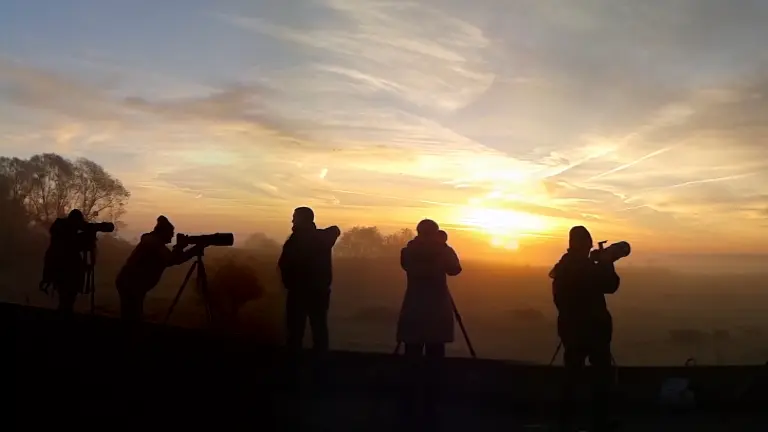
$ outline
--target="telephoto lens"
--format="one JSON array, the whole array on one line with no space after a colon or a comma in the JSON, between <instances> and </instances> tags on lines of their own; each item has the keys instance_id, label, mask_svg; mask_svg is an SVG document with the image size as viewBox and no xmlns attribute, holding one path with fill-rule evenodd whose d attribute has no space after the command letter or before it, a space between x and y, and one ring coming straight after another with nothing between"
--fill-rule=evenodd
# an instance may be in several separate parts
<instances>
[{"instance_id":1,"label":"telephoto lens","mask_svg":"<svg viewBox=\"0 0 768 432\"><path fill-rule=\"evenodd\" d=\"M185 245L198 245L206 247L211 246L233 246L234 242L234 235L231 233L213 233L215 234L194 235L194 236L182 234L177 234L177 243Z\"/></svg>"},{"instance_id":2,"label":"telephoto lens","mask_svg":"<svg viewBox=\"0 0 768 432\"><path fill-rule=\"evenodd\" d=\"M609 260L613 262L617 261L622 258L629 256L631 252L631 247L629 243L625 241L621 241L616 243L612 244L606 248L604 252Z\"/></svg>"}]
</instances>

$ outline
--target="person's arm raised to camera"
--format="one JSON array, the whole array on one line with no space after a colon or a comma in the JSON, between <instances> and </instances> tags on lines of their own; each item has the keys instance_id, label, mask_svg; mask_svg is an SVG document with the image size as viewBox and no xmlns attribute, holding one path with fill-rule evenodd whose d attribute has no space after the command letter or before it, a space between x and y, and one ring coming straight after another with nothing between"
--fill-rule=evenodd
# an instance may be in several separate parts
<instances>
[{"instance_id":1,"label":"person's arm raised to camera","mask_svg":"<svg viewBox=\"0 0 768 432\"><path fill-rule=\"evenodd\" d=\"M445 271L448 276L455 276L459 275L462 271L462 269L459 258L454 249L449 246L445 246L444 259Z\"/></svg>"},{"instance_id":2,"label":"person's arm raised to camera","mask_svg":"<svg viewBox=\"0 0 768 432\"><path fill-rule=\"evenodd\" d=\"M341 231L339 227L334 225L321 230L323 238L326 243L325 245L329 248L333 248L336 242L341 235Z\"/></svg>"},{"instance_id":3,"label":"person's arm raised to camera","mask_svg":"<svg viewBox=\"0 0 768 432\"><path fill-rule=\"evenodd\" d=\"M595 264L595 274L596 284L601 293L606 294L611 294L616 293L620 285L620 278L615 270L614 263L599 263Z\"/></svg>"},{"instance_id":4,"label":"person's arm raised to camera","mask_svg":"<svg viewBox=\"0 0 768 432\"><path fill-rule=\"evenodd\" d=\"M168 267L182 264L195 257L199 255L203 251L204 247L200 245L195 245L185 251L183 246L175 245L169 253L166 266ZM167 251L169 250L165 247L162 248Z\"/></svg>"}]
</instances>

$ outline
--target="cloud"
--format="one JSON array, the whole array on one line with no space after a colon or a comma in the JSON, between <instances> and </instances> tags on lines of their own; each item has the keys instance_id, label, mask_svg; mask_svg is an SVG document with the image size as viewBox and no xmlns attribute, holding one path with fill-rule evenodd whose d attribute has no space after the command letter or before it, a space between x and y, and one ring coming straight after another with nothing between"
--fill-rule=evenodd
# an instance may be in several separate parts
<instances>
[{"instance_id":1,"label":"cloud","mask_svg":"<svg viewBox=\"0 0 768 432\"><path fill-rule=\"evenodd\" d=\"M382 92L419 107L449 111L461 108L487 89L494 77L483 55L490 44L480 29L437 9L422 4L369 1L329 0L323 3L340 18L326 27L310 29L300 29L273 24L263 18L223 15L219 17L239 27L300 45L306 49L321 54L326 63L319 66L322 71L337 75L339 80L358 84L372 92ZM326 64L335 60L336 64Z\"/></svg>"},{"instance_id":2,"label":"cloud","mask_svg":"<svg viewBox=\"0 0 768 432\"><path fill-rule=\"evenodd\" d=\"M0 57L0 81L6 89L3 93L4 99L17 106L30 109L51 111L61 116L78 117L92 121L113 120L118 115L117 108L104 94L104 90L61 75L40 69L11 59Z\"/></svg>"},{"instance_id":3,"label":"cloud","mask_svg":"<svg viewBox=\"0 0 768 432\"><path fill-rule=\"evenodd\" d=\"M713 230L749 238L748 231L762 229L766 216L766 120L768 87L763 66L768 57L759 41L768 40L766 8L750 2L728 7L712 0L661 2L590 0L581 3L483 0L473 6L456 1L386 2L367 0L318 0L289 6L261 1L242 8L228 5L197 16L220 44L215 53L200 45L177 51L186 29L154 35L152 50L137 49L146 57L110 58L94 67L93 55L60 63L30 57L18 61L0 57L0 109L8 113L1 132L17 148L53 149L72 155L92 155L137 189L134 202L147 206L194 202L200 211L247 216L254 211L277 214L301 201L342 217L390 225L433 212L451 225L462 208L475 205L526 212L563 223L583 222L613 233L636 233L644 238L666 239L672 232L688 238ZM95 45L82 51L117 52L135 42L88 35ZM190 11L178 11L181 19L188 20ZM716 228L729 220L736 228Z\"/></svg>"}]
</instances>

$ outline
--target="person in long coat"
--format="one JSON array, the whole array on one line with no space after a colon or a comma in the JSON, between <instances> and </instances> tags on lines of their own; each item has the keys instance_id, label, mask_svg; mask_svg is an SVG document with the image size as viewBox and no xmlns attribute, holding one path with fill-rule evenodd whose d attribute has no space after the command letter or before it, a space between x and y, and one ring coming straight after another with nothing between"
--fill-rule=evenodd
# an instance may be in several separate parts
<instances>
[{"instance_id":1,"label":"person in long coat","mask_svg":"<svg viewBox=\"0 0 768 432\"><path fill-rule=\"evenodd\" d=\"M400 313L397 330L397 342L405 344L405 355L412 356L445 357L445 343L454 342L454 312L452 298L447 286L447 276L457 276L462 270L458 256L452 248L447 245L437 223L426 218L417 225L417 235L401 252L401 266L407 275L407 287Z\"/></svg>"}]
</instances>

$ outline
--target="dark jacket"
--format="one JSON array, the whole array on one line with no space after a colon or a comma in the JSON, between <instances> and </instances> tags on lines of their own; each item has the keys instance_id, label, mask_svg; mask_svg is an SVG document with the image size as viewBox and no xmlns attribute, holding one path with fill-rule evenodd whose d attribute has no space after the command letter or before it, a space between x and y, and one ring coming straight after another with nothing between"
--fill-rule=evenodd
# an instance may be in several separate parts
<instances>
[{"instance_id":1,"label":"dark jacket","mask_svg":"<svg viewBox=\"0 0 768 432\"><path fill-rule=\"evenodd\" d=\"M130 291L137 294L147 292L156 286L166 268L172 266L181 264L198 254L199 248L193 247L186 251L179 247L174 247L171 251L158 236L153 233L142 234L139 244L135 247L117 276L116 283L118 290L122 292Z\"/></svg>"},{"instance_id":2,"label":"dark jacket","mask_svg":"<svg viewBox=\"0 0 768 432\"><path fill-rule=\"evenodd\" d=\"M447 284L447 276L457 276L462 270L459 259L454 250L443 242L436 240L427 240L417 236L401 252L401 266L407 275L407 287L401 308L397 329L397 341L416 344L431 343L449 343L454 341L454 325L453 302Z\"/></svg>"},{"instance_id":3,"label":"dark jacket","mask_svg":"<svg viewBox=\"0 0 768 432\"><path fill-rule=\"evenodd\" d=\"M85 266L82 253L88 246L86 236L66 218L58 218L52 224L49 230L50 236L50 244L45 254L43 276L43 282L53 283L57 285L68 285L79 286L84 282Z\"/></svg>"},{"instance_id":4,"label":"dark jacket","mask_svg":"<svg viewBox=\"0 0 768 432\"><path fill-rule=\"evenodd\" d=\"M295 227L293 232L285 242L278 263L283 285L287 290L329 290L333 281L332 266L332 249L341 234L340 230L336 225L323 229L319 229L313 224L305 227Z\"/></svg>"},{"instance_id":5,"label":"dark jacket","mask_svg":"<svg viewBox=\"0 0 768 432\"><path fill-rule=\"evenodd\" d=\"M614 293L618 290L620 283L620 278L616 272L613 263L596 263L587 256L578 256L567 252L549 273L553 280L553 299L558 311L558 330L564 343L575 338L579 339L588 338L606 338L610 339L612 331L612 318L606 304L605 295Z\"/></svg>"}]
</instances>

